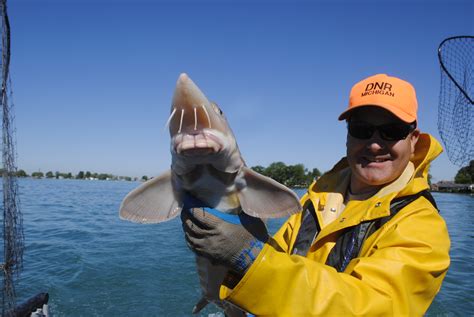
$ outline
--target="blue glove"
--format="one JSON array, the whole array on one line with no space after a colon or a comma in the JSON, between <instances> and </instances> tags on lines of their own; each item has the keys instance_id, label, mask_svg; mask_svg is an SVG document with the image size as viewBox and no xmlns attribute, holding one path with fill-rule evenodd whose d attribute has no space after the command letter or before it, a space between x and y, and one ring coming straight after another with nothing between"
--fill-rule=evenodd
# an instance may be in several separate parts
<instances>
[{"instance_id":1,"label":"blue glove","mask_svg":"<svg viewBox=\"0 0 474 317\"><path fill-rule=\"evenodd\" d=\"M197 200L190 198L185 201L185 207L181 214L183 228L188 247L197 254L207 258L214 264L222 265L229 268L234 280L231 284L236 284L245 273L256 258L262 249L269 236L265 225L261 219L252 217L242 212L237 215L226 214L211 208L195 208L204 205Z\"/></svg>"}]
</instances>

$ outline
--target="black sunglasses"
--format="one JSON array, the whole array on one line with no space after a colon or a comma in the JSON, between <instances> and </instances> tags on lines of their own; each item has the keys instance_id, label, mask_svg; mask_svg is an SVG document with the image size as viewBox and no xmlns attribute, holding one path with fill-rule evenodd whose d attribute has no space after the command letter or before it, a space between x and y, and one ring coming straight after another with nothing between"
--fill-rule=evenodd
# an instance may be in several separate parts
<instances>
[{"instance_id":1,"label":"black sunglasses","mask_svg":"<svg viewBox=\"0 0 474 317\"><path fill-rule=\"evenodd\" d=\"M373 125L369 123L358 121L348 121L348 131L351 136L358 139L370 139L373 135L376 130L378 131L382 139L388 141L397 141L405 139L412 132L416 129L416 121L410 124L402 123L392 123L380 125Z\"/></svg>"}]
</instances>

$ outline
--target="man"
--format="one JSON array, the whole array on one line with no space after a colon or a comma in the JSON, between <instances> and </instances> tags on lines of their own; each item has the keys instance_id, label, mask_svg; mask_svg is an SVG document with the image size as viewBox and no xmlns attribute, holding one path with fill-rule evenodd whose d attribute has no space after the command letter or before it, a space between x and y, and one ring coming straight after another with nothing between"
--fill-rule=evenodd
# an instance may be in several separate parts
<instances>
[{"instance_id":1,"label":"man","mask_svg":"<svg viewBox=\"0 0 474 317\"><path fill-rule=\"evenodd\" d=\"M417 126L417 101L415 91L411 84L395 77L379 74L363 80L352 87L348 109L338 118L347 122L347 157L343 159L311 186L301 200L303 212L290 217L274 237L267 237L265 228L258 219L247 221L244 226L223 221L214 213L191 211L182 213L183 226L189 247L197 253L229 267L230 272L220 289L220 297L256 315L306 316L311 315L424 315L439 289L449 266L449 238L445 222L439 214L430 194L427 179L429 165L442 151L440 144L431 136L420 132Z\"/></svg>"}]
</instances>

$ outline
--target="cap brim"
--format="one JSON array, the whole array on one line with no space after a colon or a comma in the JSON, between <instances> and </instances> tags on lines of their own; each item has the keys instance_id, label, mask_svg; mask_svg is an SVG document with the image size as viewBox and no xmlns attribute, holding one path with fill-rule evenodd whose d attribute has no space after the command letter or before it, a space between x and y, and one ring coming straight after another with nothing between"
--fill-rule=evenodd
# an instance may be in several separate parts
<instances>
[{"instance_id":1,"label":"cap brim","mask_svg":"<svg viewBox=\"0 0 474 317\"><path fill-rule=\"evenodd\" d=\"M411 123L417 120L417 118L403 112L399 109L388 105L366 104L362 104L364 105L359 105L353 106L345 111L339 116L338 120L343 121L341 120L345 120L349 117L350 113L359 108L364 107L378 107L384 109L388 111L401 120L407 123Z\"/></svg>"}]
</instances>

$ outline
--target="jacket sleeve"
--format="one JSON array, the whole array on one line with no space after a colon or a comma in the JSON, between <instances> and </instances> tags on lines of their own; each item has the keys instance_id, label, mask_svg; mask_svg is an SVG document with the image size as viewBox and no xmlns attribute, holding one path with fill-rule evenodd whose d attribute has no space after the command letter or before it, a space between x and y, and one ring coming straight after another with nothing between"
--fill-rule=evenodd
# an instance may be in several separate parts
<instances>
[{"instance_id":1,"label":"jacket sleeve","mask_svg":"<svg viewBox=\"0 0 474 317\"><path fill-rule=\"evenodd\" d=\"M398 214L379 230L368 251L364 252L366 256L353 259L344 272L340 273L333 268L304 257L292 255L280 245L267 244L238 285L233 290L221 286L220 298L228 300L247 311L256 315L288 316L335 315L423 315L438 292L449 265L449 238L445 222L431 206L417 201L402 209Z\"/></svg>"}]
</instances>

